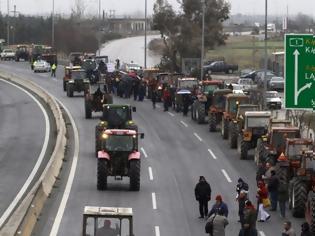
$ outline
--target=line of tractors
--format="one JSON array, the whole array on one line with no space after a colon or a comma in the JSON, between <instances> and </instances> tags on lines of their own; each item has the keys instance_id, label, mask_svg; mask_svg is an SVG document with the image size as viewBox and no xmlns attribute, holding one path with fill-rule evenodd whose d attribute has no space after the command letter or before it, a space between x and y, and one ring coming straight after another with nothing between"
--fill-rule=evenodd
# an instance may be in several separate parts
<instances>
[{"instance_id":1,"label":"line of tractors","mask_svg":"<svg viewBox=\"0 0 315 236\"><path fill-rule=\"evenodd\" d=\"M291 121L273 119L270 111L263 111L257 101L262 95L260 90L245 91L245 94L239 93L233 93L233 91L224 87L223 81L201 81L191 109L192 119L199 123L208 123L210 133L220 130L222 138L227 140L230 148L236 149L241 160L249 159L249 154L250 150L254 150L253 154L255 163L259 166L268 162L274 167L280 180L289 184L289 206L294 217L306 217L312 227L313 232L315 233L315 195L310 193L315 183L315 159L313 141L312 139L302 138L300 129L293 126Z\"/></svg>"}]
</instances>

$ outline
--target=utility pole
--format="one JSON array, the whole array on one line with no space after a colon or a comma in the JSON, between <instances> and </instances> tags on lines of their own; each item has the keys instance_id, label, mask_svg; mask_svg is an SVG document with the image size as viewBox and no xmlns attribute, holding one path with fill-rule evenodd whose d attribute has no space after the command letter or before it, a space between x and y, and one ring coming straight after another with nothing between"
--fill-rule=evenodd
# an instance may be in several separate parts
<instances>
[{"instance_id":1,"label":"utility pole","mask_svg":"<svg viewBox=\"0 0 315 236\"><path fill-rule=\"evenodd\" d=\"M201 35L202 39L201 52L201 56L200 73L200 80L203 80L204 74L203 66L204 58L204 42L205 26L205 10L206 6L205 4L205 0L201 0L202 8L202 37Z\"/></svg>"},{"instance_id":2,"label":"utility pole","mask_svg":"<svg viewBox=\"0 0 315 236\"><path fill-rule=\"evenodd\" d=\"M264 50L264 96L263 105L265 108L265 101L267 89L267 78L268 60L267 44L268 36L267 30L268 18L268 0L265 0L265 33Z\"/></svg>"},{"instance_id":3,"label":"utility pole","mask_svg":"<svg viewBox=\"0 0 315 236\"><path fill-rule=\"evenodd\" d=\"M10 18L9 20L10 16L10 3L9 1L11 0L7 0L7 45L10 45Z\"/></svg>"},{"instance_id":4,"label":"utility pole","mask_svg":"<svg viewBox=\"0 0 315 236\"><path fill-rule=\"evenodd\" d=\"M145 18L144 29L145 33L144 44L144 67L146 70L147 66L147 0L145 0Z\"/></svg>"},{"instance_id":5,"label":"utility pole","mask_svg":"<svg viewBox=\"0 0 315 236\"><path fill-rule=\"evenodd\" d=\"M99 21L101 18L101 0L99 0Z\"/></svg>"},{"instance_id":6,"label":"utility pole","mask_svg":"<svg viewBox=\"0 0 315 236\"><path fill-rule=\"evenodd\" d=\"M13 12L13 16L14 16L12 23L11 21L12 25L10 26L10 30L12 30L12 44L16 43L15 42L15 32L16 28L15 21L16 23L15 17L16 19L17 13L18 13L16 9L16 5L14 5L14 10L10 12Z\"/></svg>"},{"instance_id":7,"label":"utility pole","mask_svg":"<svg viewBox=\"0 0 315 236\"><path fill-rule=\"evenodd\" d=\"M51 45L54 49L55 43L55 24L54 20L55 22L55 16L54 18L55 14L55 2L56 1L52 0L52 39L51 44L53 45Z\"/></svg>"}]
</instances>

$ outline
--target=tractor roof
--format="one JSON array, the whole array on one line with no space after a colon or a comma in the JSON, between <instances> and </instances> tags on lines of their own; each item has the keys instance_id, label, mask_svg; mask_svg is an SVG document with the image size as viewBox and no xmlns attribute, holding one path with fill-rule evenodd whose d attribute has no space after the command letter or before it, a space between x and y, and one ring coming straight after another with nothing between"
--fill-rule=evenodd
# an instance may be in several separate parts
<instances>
[{"instance_id":1,"label":"tractor roof","mask_svg":"<svg viewBox=\"0 0 315 236\"><path fill-rule=\"evenodd\" d=\"M80 70L81 68L81 66L66 66L65 68L68 70Z\"/></svg>"},{"instance_id":2,"label":"tractor roof","mask_svg":"<svg viewBox=\"0 0 315 236\"><path fill-rule=\"evenodd\" d=\"M217 89L216 91L215 89L213 93L214 95L219 94L223 94L223 95L232 93L232 90L228 89Z\"/></svg>"},{"instance_id":3,"label":"tractor roof","mask_svg":"<svg viewBox=\"0 0 315 236\"><path fill-rule=\"evenodd\" d=\"M273 132L274 131L283 132L292 132L299 131L301 130L297 127L272 127Z\"/></svg>"},{"instance_id":4,"label":"tractor roof","mask_svg":"<svg viewBox=\"0 0 315 236\"><path fill-rule=\"evenodd\" d=\"M250 98L246 95L238 93L233 94L232 92L232 94L228 94L226 95L228 99L233 98L247 99Z\"/></svg>"},{"instance_id":5,"label":"tractor roof","mask_svg":"<svg viewBox=\"0 0 315 236\"><path fill-rule=\"evenodd\" d=\"M205 81L200 81L200 84L203 85L221 85L225 83L221 80L203 80Z\"/></svg>"},{"instance_id":6,"label":"tractor roof","mask_svg":"<svg viewBox=\"0 0 315 236\"><path fill-rule=\"evenodd\" d=\"M239 107L242 108L259 108L259 106L258 105L250 104L240 104Z\"/></svg>"},{"instance_id":7,"label":"tractor roof","mask_svg":"<svg viewBox=\"0 0 315 236\"><path fill-rule=\"evenodd\" d=\"M107 129L106 131L105 129L105 134L112 135L135 135L138 133L134 130L122 129Z\"/></svg>"},{"instance_id":8,"label":"tractor roof","mask_svg":"<svg viewBox=\"0 0 315 236\"><path fill-rule=\"evenodd\" d=\"M112 108L119 108L132 107L128 104L104 104L103 107Z\"/></svg>"},{"instance_id":9,"label":"tractor roof","mask_svg":"<svg viewBox=\"0 0 315 236\"><path fill-rule=\"evenodd\" d=\"M245 114L245 116L250 117L271 117L271 112L269 111L246 111Z\"/></svg>"},{"instance_id":10,"label":"tractor roof","mask_svg":"<svg viewBox=\"0 0 315 236\"><path fill-rule=\"evenodd\" d=\"M177 80L182 81L197 81L197 78L180 78Z\"/></svg>"},{"instance_id":11,"label":"tractor roof","mask_svg":"<svg viewBox=\"0 0 315 236\"><path fill-rule=\"evenodd\" d=\"M287 140L288 144L297 145L311 145L313 144L313 140L312 139L300 138L287 138Z\"/></svg>"},{"instance_id":12,"label":"tractor roof","mask_svg":"<svg viewBox=\"0 0 315 236\"><path fill-rule=\"evenodd\" d=\"M133 213L132 208L125 208L107 207L88 206L85 206L84 209L84 215L87 216L119 216L132 217Z\"/></svg>"}]
</instances>

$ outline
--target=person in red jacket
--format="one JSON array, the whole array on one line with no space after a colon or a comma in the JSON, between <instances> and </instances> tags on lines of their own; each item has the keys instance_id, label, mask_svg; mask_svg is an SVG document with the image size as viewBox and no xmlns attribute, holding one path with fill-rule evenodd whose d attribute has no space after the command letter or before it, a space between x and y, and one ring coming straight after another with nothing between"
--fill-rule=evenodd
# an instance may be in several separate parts
<instances>
[{"instance_id":1,"label":"person in red jacket","mask_svg":"<svg viewBox=\"0 0 315 236\"><path fill-rule=\"evenodd\" d=\"M267 221L270 217L270 213L269 215L268 212L266 212L264 208L263 201L264 199L268 199L268 191L266 187L264 182L263 181L259 181L258 184L257 196L258 212L258 222L263 222Z\"/></svg>"},{"instance_id":2,"label":"person in red jacket","mask_svg":"<svg viewBox=\"0 0 315 236\"><path fill-rule=\"evenodd\" d=\"M163 97L164 111L168 111L169 103L170 105L171 96L170 92L168 88L165 88L163 92Z\"/></svg>"}]
</instances>

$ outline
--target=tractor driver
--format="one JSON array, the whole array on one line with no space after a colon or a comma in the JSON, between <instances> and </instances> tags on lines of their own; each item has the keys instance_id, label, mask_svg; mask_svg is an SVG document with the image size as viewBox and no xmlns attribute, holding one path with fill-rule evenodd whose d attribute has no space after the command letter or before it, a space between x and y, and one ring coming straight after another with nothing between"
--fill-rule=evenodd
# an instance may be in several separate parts
<instances>
[{"instance_id":1,"label":"tractor driver","mask_svg":"<svg viewBox=\"0 0 315 236\"><path fill-rule=\"evenodd\" d=\"M120 234L120 232L118 224L116 224L116 228L115 229L111 228L111 221L107 219L105 220L104 221L104 225L101 227L97 229L96 236L116 236Z\"/></svg>"},{"instance_id":2,"label":"tractor driver","mask_svg":"<svg viewBox=\"0 0 315 236\"><path fill-rule=\"evenodd\" d=\"M98 98L102 98L103 93L102 92L99 86L97 89L98 90L96 90L94 95Z\"/></svg>"}]
</instances>

